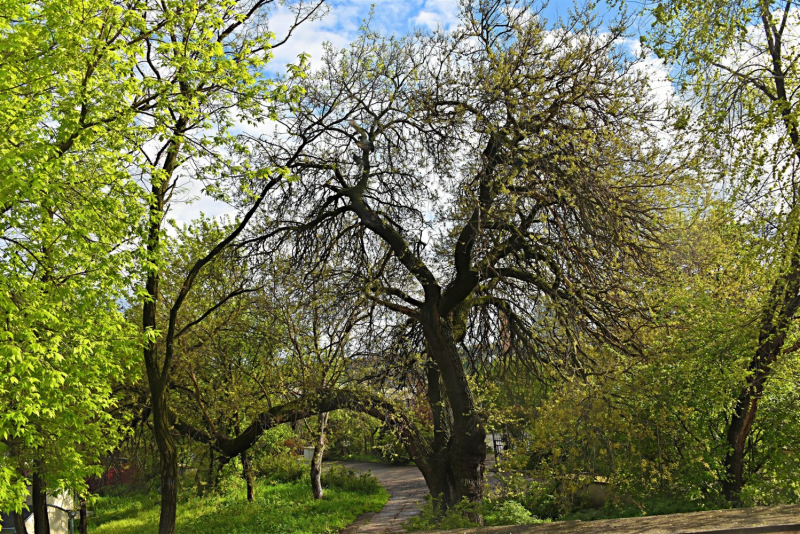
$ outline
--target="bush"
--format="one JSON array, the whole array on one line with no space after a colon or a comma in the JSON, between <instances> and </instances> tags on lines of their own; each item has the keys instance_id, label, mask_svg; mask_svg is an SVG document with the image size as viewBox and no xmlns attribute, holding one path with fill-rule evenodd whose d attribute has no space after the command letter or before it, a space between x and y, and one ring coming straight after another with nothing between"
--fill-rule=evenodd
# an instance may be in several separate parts
<instances>
[{"instance_id":1,"label":"bush","mask_svg":"<svg viewBox=\"0 0 800 534\"><path fill-rule=\"evenodd\" d=\"M373 494L381 491L381 487L377 479L368 473L357 474L356 472L338 464L334 464L322 473L322 482L324 487L333 487L347 491L368 494Z\"/></svg>"},{"instance_id":2,"label":"bush","mask_svg":"<svg viewBox=\"0 0 800 534\"><path fill-rule=\"evenodd\" d=\"M467 515L480 511L486 526L518 525L548 522L539 519L521 504L513 500L495 500L487 499L481 507L464 499L443 515L438 514L429 495L421 508L421 514L410 519L407 523L406 528L413 531L444 530L475 527L480 526L468 519Z\"/></svg>"},{"instance_id":3,"label":"bush","mask_svg":"<svg viewBox=\"0 0 800 534\"><path fill-rule=\"evenodd\" d=\"M298 457L288 452L284 452L271 455L263 455L254 462L254 468L257 475L276 482L290 482L299 480L308 475L309 466Z\"/></svg>"},{"instance_id":4,"label":"bush","mask_svg":"<svg viewBox=\"0 0 800 534\"><path fill-rule=\"evenodd\" d=\"M433 504L431 497L427 496L426 501L421 507L421 514L410 518L406 524L406 528L412 531L445 530L474 527L479 526L467 519L466 514L477 510L476 504L469 502L465 499L456 505L453 509L449 510L443 515L438 514Z\"/></svg>"},{"instance_id":5,"label":"bush","mask_svg":"<svg viewBox=\"0 0 800 534\"><path fill-rule=\"evenodd\" d=\"M488 503L484 509L484 522L486 526L517 525L537 523L542 522L520 503L513 500L510 500L497 503Z\"/></svg>"},{"instance_id":6,"label":"bush","mask_svg":"<svg viewBox=\"0 0 800 534\"><path fill-rule=\"evenodd\" d=\"M508 501L513 501L520 504L534 516L540 518L548 518L555 519L561 516L563 511L563 503L557 497L557 485L554 480L547 483L527 479L520 473L502 473L498 475L498 482L486 496L487 503L500 503Z\"/></svg>"},{"instance_id":7,"label":"bush","mask_svg":"<svg viewBox=\"0 0 800 534\"><path fill-rule=\"evenodd\" d=\"M241 475L242 468L239 458L235 457L223 466L220 472L218 483L216 490L219 494L228 496L241 494L246 491L246 484Z\"/></svg>"}]
</instances>

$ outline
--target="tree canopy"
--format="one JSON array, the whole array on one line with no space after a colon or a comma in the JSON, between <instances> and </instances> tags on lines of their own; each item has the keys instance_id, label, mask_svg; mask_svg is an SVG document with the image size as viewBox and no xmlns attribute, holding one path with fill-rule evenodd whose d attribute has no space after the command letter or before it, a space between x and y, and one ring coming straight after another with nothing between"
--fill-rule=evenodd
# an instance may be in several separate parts
<instances>
[{"instance_id":1,"label":"tree canopy","mask_svg":"<svg viewBox=\"0 0 800 534\"><path fill-rule=\"evenodd\" d=\"M67 488L88 497L91 478L117 457L136 457L161 495L159 534L175 532L182 464L209 463L197 486L214 488L223 471L237 464L253 501L254 479L310 444L315 450L310 476L315 499L323 498L322 453L344 453L333 437L363 431L363 443L396 439L425 477L437 518L456 513L481 523L481 502L510 499L538 516L563 517L577 509L588 484L607 484L622 503L664 498L699 507L797 502L798 374L796 317L800 303L800 223L796 174L800 157L796 94L798 16L794 3L658 1L601 15L593 3L548 23L545 6L524 0L464 0L454 26L387 36L369 16L347 47L328 45L312 63L295 39L299 30L334 9L323 1L93 1L9 0L0 11L0 509L20 512L31 483L37 534L47 532L45 493ZM488 494L484 486L488 435L510 446L499 467L528 473L525 484L511 476ZM275 49L297 45L297 60L281 74L268 74ZM189 195L224 205L228 214L212 217L184 202ZM340 409L360 413L360 423L342 431L328 414ZM290 425L281 447L273 446L280 425Z\"/></svg>"}]
</instances>

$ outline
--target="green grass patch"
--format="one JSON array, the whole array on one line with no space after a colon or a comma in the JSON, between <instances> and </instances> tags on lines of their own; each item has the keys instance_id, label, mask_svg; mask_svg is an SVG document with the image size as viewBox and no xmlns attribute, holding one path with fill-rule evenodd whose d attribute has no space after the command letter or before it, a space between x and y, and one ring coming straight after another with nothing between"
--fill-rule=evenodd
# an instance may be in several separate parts
<instances>
[{"instance_id":1,"label":"green grass patch","mask_svg":"<svg viewBox=\"0 0 800 534\"><path fill-rule=\"evenodd\" d=\"M182 499L178 506L176 532L190 534L310 534L335 533L350 524L360 514L371 511L379 511L388 499L386 491L376 484L343 483L333 480L322 501L314 501L308 481L304 480L284 483L257 483L255 502L248 503L243 491ZM159 512L158 494L139 495L99 497L94 507L96 514L90 521L90 532L94 534L157 534Z\"/></svg>"}]
</instances>

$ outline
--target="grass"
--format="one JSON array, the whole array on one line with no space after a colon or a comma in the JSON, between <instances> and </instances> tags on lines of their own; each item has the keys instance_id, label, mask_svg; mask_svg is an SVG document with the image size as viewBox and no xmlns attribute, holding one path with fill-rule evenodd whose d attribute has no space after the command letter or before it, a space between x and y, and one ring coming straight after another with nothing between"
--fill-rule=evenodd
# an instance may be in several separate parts
<instances>
[{"instance_id":1,"label":"grass","mask_svg":"<svg viewBox=\"0 0 800 534\"><path fill-rule=\"evenodd\" d=\"M284 483L257 483L255 500L251 504L247 502L243 491L231 491L221 495L215 494L204 497L190 497L178 503L176 533L207 534L310 534L335 533L351 523L360 514L370 511L379 511L388 499L388 494L376 484L365 487L328 487L322 501L314 501L307 480ZM93 534L148 534L157 532L159 511L157 494L100 497L94 507L97 514L91 518L89 531Z\"/></svg>"}]
</instances>

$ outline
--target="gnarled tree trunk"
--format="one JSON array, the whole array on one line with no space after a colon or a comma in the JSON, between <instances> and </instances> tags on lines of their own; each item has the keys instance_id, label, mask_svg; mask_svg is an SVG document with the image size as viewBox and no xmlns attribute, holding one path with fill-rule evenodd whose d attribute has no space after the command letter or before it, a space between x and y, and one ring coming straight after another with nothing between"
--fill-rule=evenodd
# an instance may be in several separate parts
<instances>
[{"instance_id":1,"label":"gnarled tree trunk","mask_svg":"<svg viewBox=\"0 0 800 534\"><path fill-rule=\"evenodd\" d=\"M428 353L431 361L428 367L428 399L433 413L434 439L430 449L431 457L421 463L421 469L437 507L442 512L453 507L464 499L477 507L468 513L471 520L482 523L482 518L478 509L483 497L483 474L486 450L484 425L477 413L474 400L456 344L452 323L449 319L438 317L433 313L423 325Z\"/></svg>"}]
</instances>

